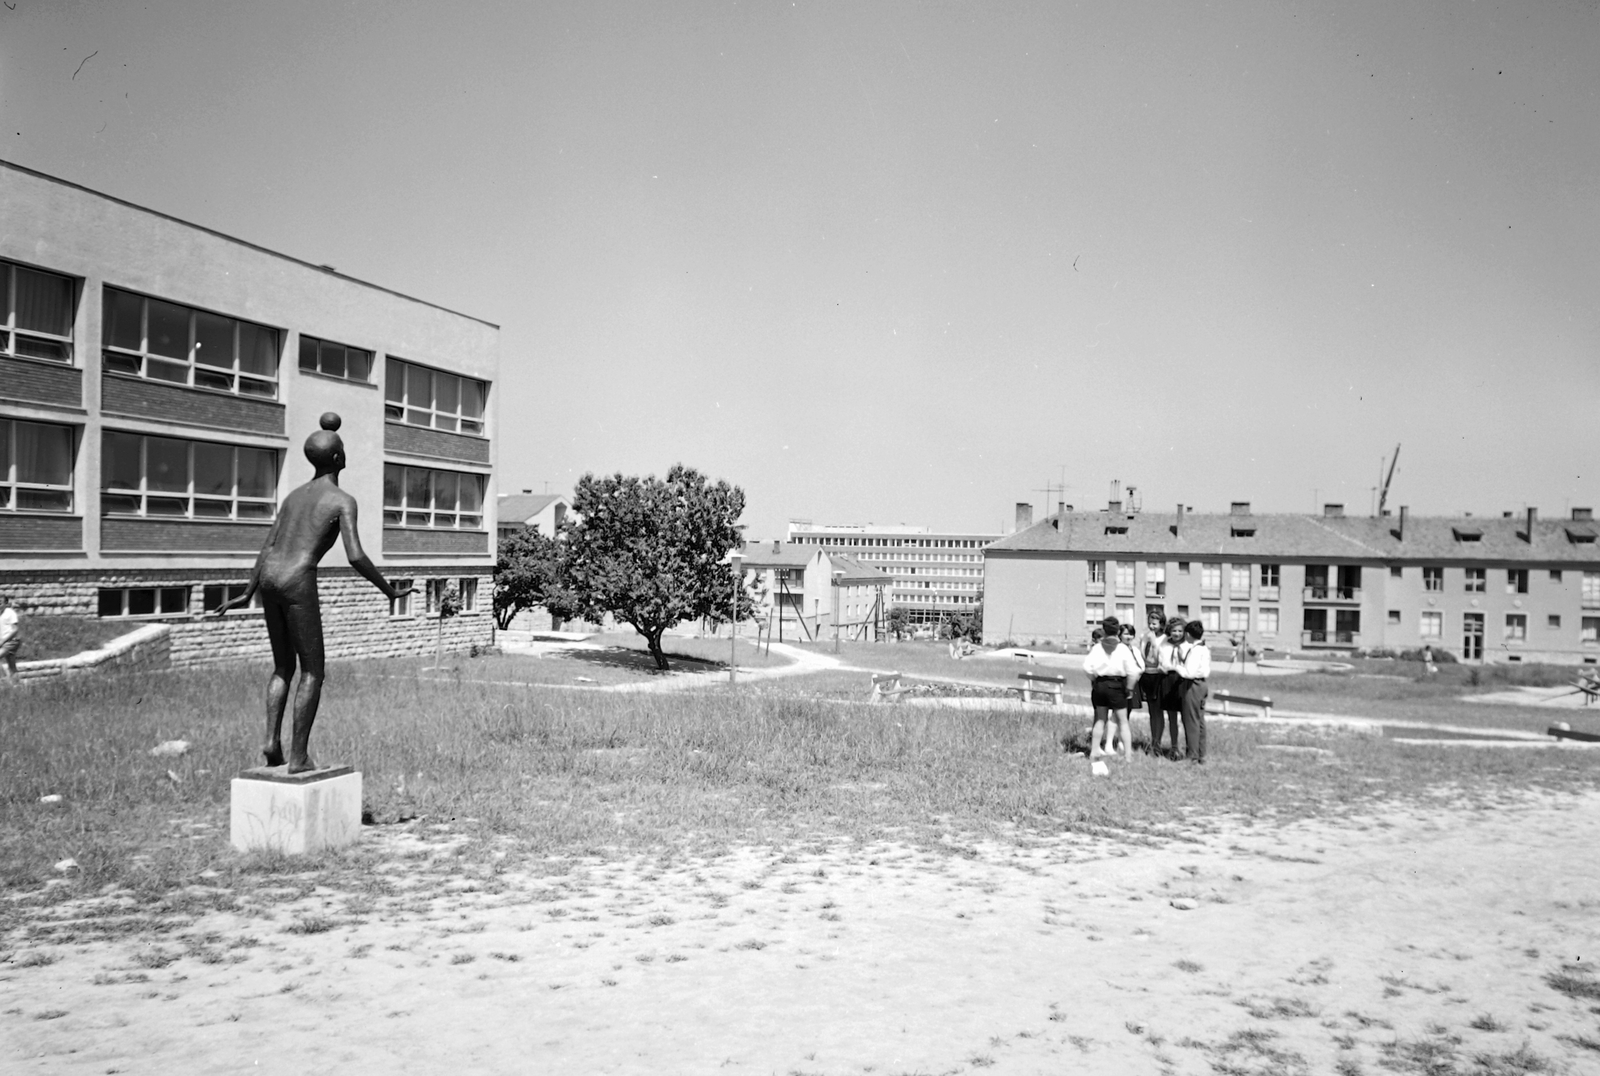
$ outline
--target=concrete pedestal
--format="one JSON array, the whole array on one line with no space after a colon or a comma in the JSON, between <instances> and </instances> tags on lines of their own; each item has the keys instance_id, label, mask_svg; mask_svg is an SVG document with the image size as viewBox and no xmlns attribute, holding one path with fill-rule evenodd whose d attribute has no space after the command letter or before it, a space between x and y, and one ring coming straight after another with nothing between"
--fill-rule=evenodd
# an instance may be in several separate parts
<instances>
[{"instance_id":1,"label":"concrete pedestal","mask_svg":"<svg viewBox=\"0 0 1600 1076\"><path fill-rule=\"evenodd\" d=\"M289 854L301 854L342 847L356 841L361 827L362 775L349 767L326 767L291 775L282 766L247 769L231 782L231 843L238 851L274 851Z\"/></svg>"}]
</instances>

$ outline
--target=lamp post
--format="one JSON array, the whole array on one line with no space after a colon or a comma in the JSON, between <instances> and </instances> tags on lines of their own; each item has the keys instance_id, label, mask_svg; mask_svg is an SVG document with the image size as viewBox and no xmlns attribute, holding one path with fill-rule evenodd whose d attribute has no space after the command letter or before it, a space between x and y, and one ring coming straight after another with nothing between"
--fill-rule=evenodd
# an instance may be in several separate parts
<instances>
[{"instance_id":1,"label":"lamp post","mask_svg":"<svg viewBox=\"0 0 1600 1076\"><path fill-rule=\"evenodd\" d=\"M836 570L832 572L833 600L834 644L833 650L836 655L840 652L840 622L841 618L840 595L844 571Z\"/></svg>"},{"instance_id":2,"label":"lamp post","mask_svg":"<svg viewBox=\"0 0 1600 1076\"><path fill-rule=\"evenodd\" d=\"M730 553L730 562L732 567L734 580L730 621L730 685L736 683L736 654L738 603L739 594L742 587L742 554L736 551Z\"/></svg>"}]
</instances>

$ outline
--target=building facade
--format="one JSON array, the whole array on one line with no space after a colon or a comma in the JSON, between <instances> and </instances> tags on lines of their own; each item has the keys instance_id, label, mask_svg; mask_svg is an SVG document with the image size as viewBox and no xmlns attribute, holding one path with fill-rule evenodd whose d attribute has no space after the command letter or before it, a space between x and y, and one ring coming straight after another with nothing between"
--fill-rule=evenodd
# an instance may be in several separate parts
<instances>
[{"instance_id":1,"label":"building facade","mask_svg":"<svg viewBox=\"0 0 1600 1076\"><path fill-rule=\"evenodd\" d=\"M843 639L877 641L885 637L893 576L858 559L811 545L775 541L750 543L742 550L744 579L757 599L756 615L772 638L781 641L819 641L832 639L836 624Z\"/></svg>"},{"instance_id":2,"label":"building facade","mask_svg":"<svg viewBox=\"0 0 1600 1076\"><path fill-rule=\"evenodd\" d=\"M1335 653L1376 648L1445 650L1464 660L1593 664L1600 660L1600 555L1591 510L1574 508L1569 519L1541 520L1535 511L1495 518L1393 516L1349 518L1334 504L1321 515L1256 515L1241 501L1227 515L1193 513L1062 512L989 546L985 566L986 634L992 640L1086 643L1094 622L1110 614L1142 625L1149 611L1201 620L1209 632L1238 636L1267 649Z\"/></svg>"},{"instance_id":3,"label":"building facade","mask_svg":"<svg viewBox=\"0 0 1600 1076\"><path fill-rule=\"evenodd\" d=\"M891 607L905 609L912 624L936 624L955 615L971 612L984 601L984 574L985 548L1000 536L993 534L954 532L933 532L928 527L839 524L818 525L806 520L791 520L788 529L789 542L842 554L890 576L889 598Z\"/></svg>"},{"instance_id":4,"label":"building facade","mask_svg":"<svg viewBox=\"0 0 1600 1076\"><path fill-rule=\"evenodd\" d=\"M389 578L419 588L394 607L349 568L339 544L323 559L322 591L330 657L431 650L441 595L458 590L464 614L445 623L446 644L458 648L493 639L489 607L494 559L496 326L9 163L0 164L0 585L25 616L56 614L168 623L175 665L269 652L259 610L240 610L219 621L203 615L243 587L283 496L313 475L301 448L324 412L338 412L349 464L340 481L364 509L360 530L366 553Z\"/></svg>"}]
</instances>

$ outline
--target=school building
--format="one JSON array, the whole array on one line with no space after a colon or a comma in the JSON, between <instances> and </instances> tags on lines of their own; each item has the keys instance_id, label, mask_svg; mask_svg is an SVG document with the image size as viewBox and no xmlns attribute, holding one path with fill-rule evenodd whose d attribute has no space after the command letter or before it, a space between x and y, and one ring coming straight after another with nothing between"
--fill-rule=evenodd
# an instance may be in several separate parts
<instances>
[{"instance_id":1,"label":"school building","mask_svg":"<svg viewBox=\"0 0 1600 1076\"><path fill-rule=\"evenodd\" d=\"M984 550L999 535L964 532L934 532L923 526L859 524L815 524L808 520L790 520L787 535L791 543L845 555L892 578L888 591L890 607L904 609L913 624L937 624L956 614L974 611L984 600Z\"/></svg>"},{"instance_id":2,"label":"school building","mask_svg":"<svg viewBox=\"0 0 1600 1076\"><path fill-rule=\"evenodd\" d=\"M1143 625L1150 610L1201 620L1209 632L1242 636L1262 648L1330 653L1430 646L1469 661L1595 664L1600 658L1600 550L1590 509L1573 509L1568 519L1541 519L1535 510L1493 518L1412 516L1406 508L1377 518L1346 517L1339 505L1326 505L1322 515L1252 514L1249 503L1235 503L1228 514L1202 514L1181 506L1173 513L1127 512L1115 501L1102 511L1061 512L987 547L985 564L985 635L993 641L1086 643L1094 623L1109 614Z\"/></svg>"},{"instance_id":3,"label":"school building","mask_svg":"<svg viewBox=\"0 0 1600 1076\"><path fill-rule=\"evenodd\" d=\"M268 654L260 610L237 610L220 621L203 615L243 588L283 496L313 475L301 448L324 412L338 412L349 465L339 480L361 505L361 540L368 555L391 580L415 583L419 593L392 605L350 568L338 543L323 561L321 584L329 657L426 652L434 646L440 596L455 588L464 612L445 622L445 645L458 649L492 640L490 601L494 560L498 326L14 164L0 162L0 573L0 591L13 597L23 617L25 660L29 617L66 615L168 625L171 662L181 664Z\"/></svg>"}]
</instances>

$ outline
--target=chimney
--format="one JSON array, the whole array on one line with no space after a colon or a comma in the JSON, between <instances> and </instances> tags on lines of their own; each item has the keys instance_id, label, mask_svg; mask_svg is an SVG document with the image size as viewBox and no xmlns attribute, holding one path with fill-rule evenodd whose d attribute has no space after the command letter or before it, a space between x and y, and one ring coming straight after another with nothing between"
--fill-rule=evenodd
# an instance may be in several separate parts
<instances>
[{"instance_id":1,"label":"chimney","mask_svg":"<svg viewBox=\"0 0 1600 1076\"><path fill-rule=\"evenodd\" d=\"M1250 509L1250 502L1231 502L1230 514L1234 516L1247 516L1251 514Z\"/></svg>"},{"instance_id":2,"label":"chimney","mask_svg":"<svg viewBox=\"0 0 1600 1076\"><path fill-rule=\"evenodd\" d=\"M1408 506L1402 505L1399 508L1398 525L1398 529L1395 533L1397 538L1403 542L1404 539L1409 510Z\"/></svg>"},{"instance_id":3,"label":"chimney","mask_svg":"<svg viewBox=\"0 0 1600 1076\"><path fill-rule=\"evenodd\" d=\"M1019 532L1032 525L1032 504L1019 502L1015 504L1015 530Z\"/></svg>"},{"instance_id":4,"label":"chimney","mask_svg":"<svg viewBox=\"0 0 1600 1076\"><path fill-rule=\"evenodd\" d=\"M1526 511L1526 530L1524 536L1525 541L1531 545L1534 541L1534 527L1537 515L1537 509L1533 507L1529 507Z\"/></svg>"},{"instance_id":5,"label":"chimney","mask_svg":"<svg viewBox=\"0 0 1600 1076\"><path fill-rule=\"evenodd\" d=\"M1586 507L1572 509L1571 516L1573 521L1593 521L1593 512L1592 508Z\"/></svg>"},{"instance_id":6,"label":"chimney","mask_svg":"<svg viewBox=\"0 0 1600 1076\"><path fill-rule=\"evenodd\" d=\"M1502 518L1509 519L1513 517L1513 512L1509 511L1503 511Z\"/></svg>"},{"instance_id":7,"label":"chimney","mask_svg":"<svg viewBox=\"0 0 1600 1076\"><path fill-rule=\"evenodd\" d=\"M1063 501L1058 501L1058 508L1057 515L1064 515L1069 510L1069 506Z\"/></svg>"},{"instance_id":8,"label":"chimney","mask_svg":"<svg viewBox=\"0 0 1600 1076\"><path fill-rule=\"evenodd\" d=\"M781 550L781 541L776 539L773 542L772 552L777 555Z\"/></svg>"},{"instance_id":9,"label":"chimney","mask_svg":"<svg viewBox=\"0 0 1600 1076\"><path fill-rule=\"evenodd\" d=\"M1323 513L1326 518L1342 518L1344 515L1344 505L1341 503L1325 503Z\"/></svg>"},{"instance_id":10,"label":"chimney","mask_svg":"<svg viewBox=\"0 0 1600 1076\"><path fill-rule=\"evenodd\" d=\"M1175 522L1172 528L1172 532L1175 537L1180 535L1183 518L1185 509L1183 503L1177 503Z\"/></svg>"}]
</instances>

